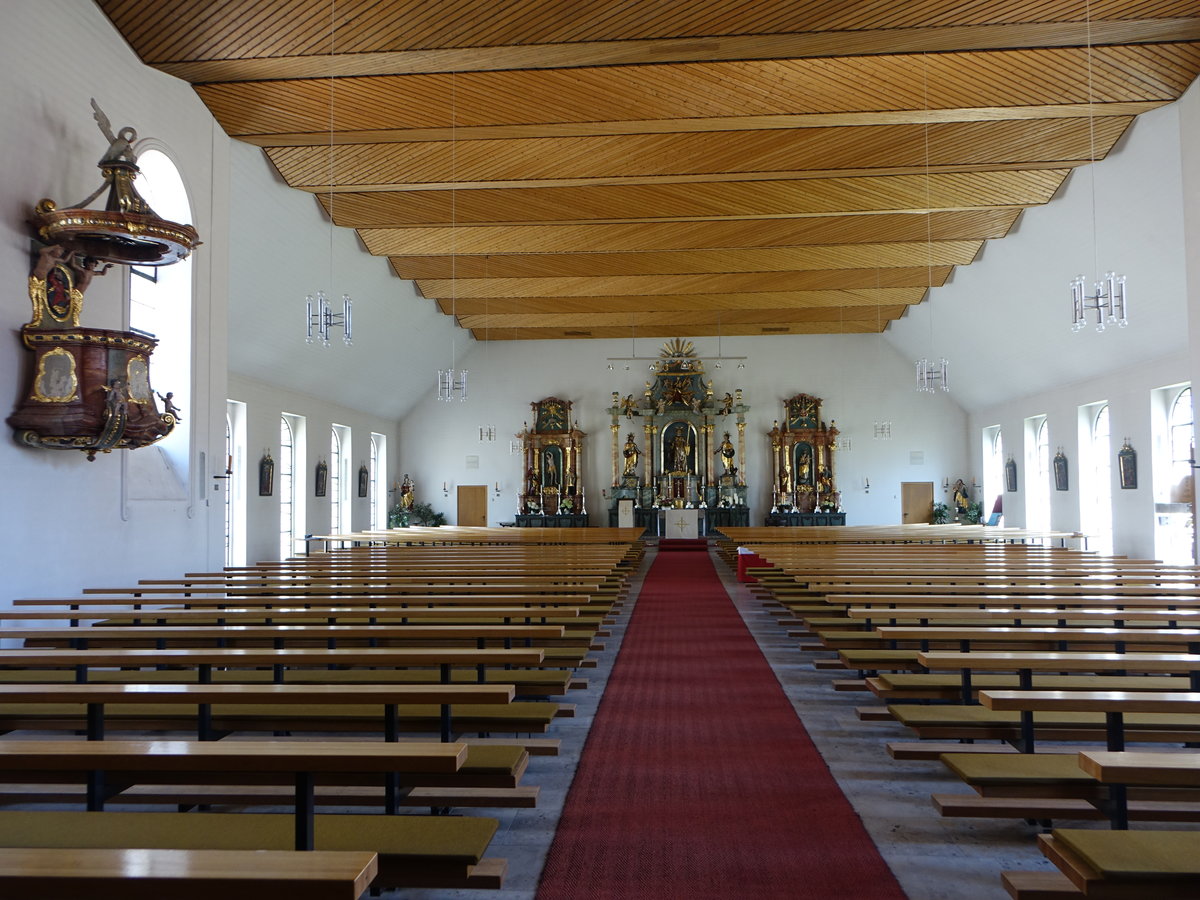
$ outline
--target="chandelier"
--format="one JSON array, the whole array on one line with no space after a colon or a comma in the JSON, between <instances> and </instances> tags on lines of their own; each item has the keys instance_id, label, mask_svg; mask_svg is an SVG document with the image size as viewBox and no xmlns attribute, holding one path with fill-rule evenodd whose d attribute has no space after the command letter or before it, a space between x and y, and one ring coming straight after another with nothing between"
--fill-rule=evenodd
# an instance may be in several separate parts
<instances>
[{"instance_id":1,"label":"chandelier","mask_svg":"<svg viewBox=\"0 0 1200 900\"><path fill-rule=\"evenodd\" d=\"M453 400L466 401L468 397L467 384L468 371L464 369L460 370L450 369L439 369L437 375L437 399L448 402Z\"/></svg>"},{"instance_id":2,"label":"chandelier","mask_svg":"<svg viewBox=\"0 0 1200 900\"><path fill-rule=\"evenodd\" d=\"M1079 332L1086 326L1089 313L1095 313L1095 330L1099 333L1105 332L1106 324L1123 328L1127 326L1126 277L1109 270L1099 281L1093 283L1093 294L1086 293L1085 279L1082 273L1070 282L1073 312L1072 331ZM1090 144L1090 164L1088 169L1091 198L1092 241L1093 256L1098 257L1096 186L1095 103L1093 65L1093 50L1090 15L1090 4L1086 10L1086 45L1089 136ZM1092 271L1100 271L1097 264Z\"/></svg>"},{"instance_id":3,"label":"chandelier","mask_svg":"<svg viewBox=\"0 0 1200 900\"><path fill-rule=\"evenodd\" d=\"M343 329L343 341L346 346L352 346L352 300L348 294L342 294L343 311L334 313L331 302L323 291L318 291L315 296L316 308L314 313L314 296L310 294L306 296L307 322L306 343L319 343L324 347L330 347L330 330L335 327Z\"/></svg>"},{"instance_id":4,"label":"chandelier","mask_svg":"<svg viewBox=\"0 0 1200 900\"><path fill-rule=\"evenodd\" d=\"M1083 329L1087 323L1087 313L1095 312L1095 328L1098 333L1104 331L1107 323L1122 328L1128 326L1127 311L1126 276L1109 272L1093 285L1094 294L1085 294L1085 279L1083 275L1077 276L1071 283L1073 311L1072 331L1077 332Z\"/></svg>"},{"instance_id":5,"label":"chandelier","mask_svg":"<svg viewBox=\"0 0 1200 900\"><path fill-rule=\"evenodd\" d=\"M343 332L343 341L346 346L352 346L352 302L349 294L342 293L342 312L334 312L333 304L322 289L306 296L306 344L318 343L325 348L331 347L330 333L333 328L341 328ZM333 284L334 267L335 199L335 172L334 127L335 95L333 69L331 64L328 83L329 91L328 102L329 116L328 169L329 190L328 195L329 234L329 284ZM330 44L329 57L332 62L336 37L336 0L330 0Z\"/></svg>"},{"instance_id":6,"label":"chandelier","mask_svg":"<svg viewBox=\"0 0 1200 900\"><path fill-rule=\"evenodd\" d=\"M932 393L939 389L943 391L949 391L948 376L948 361L942 357L935 362L925 358L916 360L916 387L918 391Z\"/></svg>"}]
</instances>

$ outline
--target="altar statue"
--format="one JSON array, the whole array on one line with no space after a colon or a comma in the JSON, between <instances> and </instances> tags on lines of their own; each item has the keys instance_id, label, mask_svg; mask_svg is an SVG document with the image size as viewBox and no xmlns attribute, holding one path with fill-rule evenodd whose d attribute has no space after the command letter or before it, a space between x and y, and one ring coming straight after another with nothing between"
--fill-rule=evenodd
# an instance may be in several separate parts
<instances>
[{"instance_id":1,"label":"altar statue","mask_svg":"<svg viewBox=\"0 0 1200 900\"><path fill-rule=\"evenodd\" d=\"M406 473L400 486L400 498L399 502L401 507L406 510L412 510L415 501L414 490L414 483L408 474Z\"/></svg>"},{"instance_id":2,"label":"altar statue","mask_svg":"<svg viewBox=\"0 0 1200 900\"><path fill-rule=\"evenodd\" d=\"M639 458L639 451L634 441L633 434L629 433L623 449L623 455L625 460L623 474L627 476L636 475L636 470Z\"/></svg>"},{"instance_id":3,"label":"altar statue","mask_svg":"<svg viewBox=\"0 0 1200 900\"><path fill-rule=\"evenodd\" d=\"M730 438L730 432L725 432L723 440L719 448L719 450L724 469L725 474L729 474L733 472L733 462L735 454L735 450Z\"/></svg>"},{"instance_id":4,"label":"altar statue","mask_svg":"<svg viewBox=\"0 0 1200 900\"><path fill-rule=\"evenodd\" d=\"M689 464L690 446L688 430L684 426L676 429L672 444L672 472L686 472L690 470Z\"/></svg>"}]
</instances>

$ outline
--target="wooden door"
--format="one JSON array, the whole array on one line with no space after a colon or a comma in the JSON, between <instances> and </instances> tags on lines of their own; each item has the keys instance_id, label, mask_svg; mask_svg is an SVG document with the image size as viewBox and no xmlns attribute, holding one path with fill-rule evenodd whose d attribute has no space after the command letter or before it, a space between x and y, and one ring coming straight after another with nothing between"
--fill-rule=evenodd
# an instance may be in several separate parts
<instances>
[{"instance_id":1,"label":"wooden door","mask_svg":"<svg viewBox=\"0 0 1200 900\"><path fill-rule=\"evenodd\" d=\"M469 527L487 527L488 497L488 485L459 485L457 489L457 525Z\"/></svg>"},{"instance_id":2,"label":"wooden door","mask_svg":"<svg viewBox=\"0 0 1200 900\"><path fill-rule=\"evenodd\" d=\"M902 524L930 523L932 518L932 510L934 491L934 484L930 482L901 482Z\"/></svg>"}]
</instances>

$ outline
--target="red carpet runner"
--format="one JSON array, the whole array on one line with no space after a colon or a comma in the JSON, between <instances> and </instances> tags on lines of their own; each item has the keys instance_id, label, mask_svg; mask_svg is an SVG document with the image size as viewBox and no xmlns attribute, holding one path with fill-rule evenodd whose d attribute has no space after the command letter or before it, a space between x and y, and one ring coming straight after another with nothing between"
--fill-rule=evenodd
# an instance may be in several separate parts
<instances>
[{"instance_id":1,"label":"red carpet runner","mask_svg":"<svg viewBox=\"0 0 1200 900\"><path fill-rule=\"evenodd\" d=\"M660 553L647 576L576 773L541 880L538 900L569 898L818 898L822 900L902 900L904 895L831 776L713 570L706 552Z\"/></svg>"}]
</instances>

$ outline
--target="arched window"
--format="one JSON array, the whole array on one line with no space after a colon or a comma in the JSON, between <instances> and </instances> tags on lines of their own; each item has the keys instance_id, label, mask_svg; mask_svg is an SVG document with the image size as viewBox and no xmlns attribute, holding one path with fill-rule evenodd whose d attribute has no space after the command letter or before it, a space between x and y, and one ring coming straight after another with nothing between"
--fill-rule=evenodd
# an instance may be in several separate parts
<instances>
[{"instance_id":1,"label":"arched window","mask_svg":"<svg viewBox=\"0 0 1200 900\"><path fill-rule=\"evenodd\" d=\"M245 566L247 539L247 477L258 478L257 470L251 475L246 466L246 406L244 402L228 399L226 403L226 455L212 468L224 471L225 503L225 524L226 564L232 566Z\"/></svg>"},{"instance_id":2,"label":"arched window","mask_svg":"<svg viewBox=\"0 0 1200 900\"><path fill-rule=\"evenodd\" d=\"M192 380L192 266L190 257L171 265L155 267L129 267L129 328L155 336L158 343L150 359L151 388L161 396L171 395L171 403L182 411L182 417L168 436L155 444L156 451L127 454L129 467L128 496L131 500L179 499L188 497L191 422L196 420ZM190 223L194 219L180 172L167 154L153 148L140 150L137 189L157 214L173 222ZM162 412L164 401L157 401Z\"/></svg>"},{"instance_id":3,"label":"arched window","mask_svg":"<svg viewBox=\"0 0 1200 900\"><path fill-rule=\"evenodd\" d=\"M380 457L378 435L372 433L370 442L368 495L369 499L369 520L371 529L378 529L386 527L386 523L380 524L380 506L378 494Z\"/></svg>"},{"instance_id":4,"label":"arched window","mask_svg":"<svg viewBox=\"0 0 1200 900\"><path fill-rule=\"evenodd\" d=\"M1041 501L1039 505L1041 509L1041 527L1047 529L1051 527L1050 514L1050 469L1049 432L1047 419L1043 418L1038 428L1036 438L1037 463L1037 490L1041 497Z\"/></svg>"},{"instance_id":5,"label":"arched window","mask_svg":"<svg viewBox=\"0 0 1200 900\"><path fill-rule=\"evenodd\" d=\"M1004 451L1002 434L1000 426L991 426L983 430L983 471L984 491L983 510L986 522L998 524L997 514L1001 514L1003 509L1004 475L1003 471L1004 459Z\"/></svg>"},{"instance_id":6,"label":"arched window","mask_svg":"<svg viewBox=\"0 0 1200 900\"><path fill-rule=\"evenodd\" d=\"M1109 407L1107 403L1099 406L1095 411L1090 424L1087 478L1086 490L1080 492L1085 505L1081 523L1082 531L1088 535L1088 548L1103 554L1111 554L1113 546L1112 533L1112 508L1111 433L1109 417Z\"/></svg>"},{"instance_id":7,"label":"arched window","mask_svg":"<svg viewBox=\"0 0 1200 900\"><path fill-rule=\"evenodd\" d=\"M277 476L280 501L280 559L287 559L293 555L296 535L295 472L295 437L293 428L288 416L283 415L280 421L280 446Z\"/></svg>"},{"instance_id":8,"label":"arched window","mask_svg":"<svg viewBox=\"0 0 1200 900\"><path fill-rule=\"evenodd\" d=\"M1193 409L1191 388L1189 387L1181 391L1172 405L1169 417L1169 437L1171 452L1171 502L1191 502L1191 467L1194 455L1193 444Z\"/></svg>"},{"instance_id":9,"label":"arched window","mask_svg":"<svg viewBox=\"0 0 1200 900\"><path fill-rule=\"evenodd\" d=\"M1185 387L1177 393L1170 405L1167 418L1167 449L1169 456L1165 486L1157 473L1155 479L1156 501L1156 553L1164 562L1172 564L1191 564L1194 557L1194 527L1192 501L1193 485L1192 467L1194 458L1192 393L1190 387Z\"/></svg>"},{"instance_id":10,"label":"arched window","mask_svg":"<svg viewBox=\"0 0 1200 900\"><path fill-rule=\"evenodd\" d=\"M226 484L224 504L224 557L226 566L231 566L235 564L233 560L234 510L232 463L234 451L233 426L231 417L227 414L225 418L225 457L227 461L228 476L230 480Z\"/></svg>"},{"instance_id":11,"label":"arched window","mask_svg":"<svg viewBox=\"0 0 1200 900\"><path fill-rule=\"evenodd\" d=\"M1026 468L1028 475L1025 486L1026 514L1026 528L1038 530L1050 530L1050 471L1049 432L1046 415L1026 420L1027 449L1026 460Z\"/></svg>"},{"instance_id":12,"label":"arched window","mask_svg":"<svg viewBox=\"0 0 1200 900\"><path fill-rule=\"evenodd\" d=\"M331 439L329 465L329 491L331 511L331 534L342 534L344 525L343 518L342 487L344 482L342 478L343 459L342 442L338 426L334 426L331 430Z\"/></svg>"}]
</instances>

